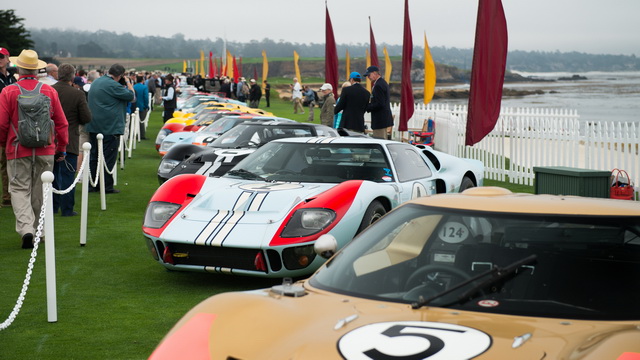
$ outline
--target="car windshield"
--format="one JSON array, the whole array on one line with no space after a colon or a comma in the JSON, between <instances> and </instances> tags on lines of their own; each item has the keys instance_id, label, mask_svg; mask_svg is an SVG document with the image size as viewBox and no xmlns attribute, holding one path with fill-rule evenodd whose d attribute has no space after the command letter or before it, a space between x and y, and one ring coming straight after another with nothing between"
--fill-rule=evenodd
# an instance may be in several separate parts
<instances>
[{"instance_id":1,"label":"car windshield","mask_svg":"<svg viewBox=\"0 0 640 360\"><path fill-rule=\"evenodd\" d=\"M222 133L230 129L233 125L239 121L236 116L228 116L230 117L225 117L215 121L199 132L203 133Z\"/></svg>"},{"instance_id":2,"label":"car windshield","mask_svg":"<svg viewBox=\"0 0 640 360\"><path fill-rule=\"evenodd\" d=\"M381 146L377 144L336 144L272 142L266 145L236 165L233 170L242 169L260 176L268 181L287 181L325 183L338 183L348 180L368 180L376 182L386 182L391 181L389 163ZM229 134L241 125L226 133Z\"/></svg>"},{"instance_id":3,"label":"car windshield","mask_svg":"<svg viewBox=\"0 0 640 360\"><path fill-rule=\"evenodd\" d=\"M267 126L255 124L242 124L235 127L210 144L210 146L220 148L259 147L273 140L281 138L298 137L306 137L313 136L312 129L307 126L287 126L271 125Z\"/></svg>"},{"instance_id":4,"label":"car windshield","mask_svg":"<svg viewBox=\"0 0 640 360\"><path fill-rule=\"evenodd\" d=\"M527 316L598 320L640 320L640 289L635 282L640 276L640 217L543 215L452 210L411 204L401 207L384 217L348 245L310 280L310 284L319 288L345 294L372 299L422 305L474 311ZM500 269L517 264L509 274L496 275L491 269ZM459 289L444 293L465 281Z\"/></svg>"}]
</instances>

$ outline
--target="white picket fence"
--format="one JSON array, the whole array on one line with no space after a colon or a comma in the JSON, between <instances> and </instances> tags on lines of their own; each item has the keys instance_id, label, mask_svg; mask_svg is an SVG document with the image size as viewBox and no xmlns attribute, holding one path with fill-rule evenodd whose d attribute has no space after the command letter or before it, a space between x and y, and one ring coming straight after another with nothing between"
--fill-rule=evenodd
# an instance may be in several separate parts
<instances>
[{"instance_id":1,"label":"white picket fence","mask_svg":"<svg viewBox=\"0 0 640 360\"><path fill-rule=\"evenodd\" d=\"M428 117L434 119L436 124L435 141L435 149L454 155L481 160L485 166L485 178L502 181L507 181L520 184L533 185L534 176L533 167L548 166L562 166L586 169L611 171L616 168L626 170L635 186L640 185L640 158L639 154L640 132L640 124L608 121L588 122L581 121L576 110L541 108L502 108L500 116L494 130L481 141L473 146L465 146L467 109L465 105L430 104L426 106L417 103L413 117L408 122L408 130L420 130ZM405 140L409 138L408 133L397 131L398 121L395 122L391 138L398 140ZM399 104L392 104L392 112L397 120L399 114Z\"/></svg>"}]
</instances>

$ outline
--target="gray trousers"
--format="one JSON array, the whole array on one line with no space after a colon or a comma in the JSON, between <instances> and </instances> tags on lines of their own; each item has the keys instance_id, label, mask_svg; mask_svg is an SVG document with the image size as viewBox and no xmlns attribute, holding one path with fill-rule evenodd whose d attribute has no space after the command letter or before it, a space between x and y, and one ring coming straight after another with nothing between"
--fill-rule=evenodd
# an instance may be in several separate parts
<instances>
[{"instance_id":1,"label":"gray trousers","mask_svg":"<svg viewBox=\"0 0 640 360\"><path fill-rule=\"evenodd\" d=\"M36 230L39 220L43 201L42 184L41 176L44 171L53 171L54 155L46 156L32 156L19 158L7 161L7 167L9 178L9 192L11 195L11 201L16 220L16 232L21 236L28 233L36 234Z\"/></svg>"}]
</instances>

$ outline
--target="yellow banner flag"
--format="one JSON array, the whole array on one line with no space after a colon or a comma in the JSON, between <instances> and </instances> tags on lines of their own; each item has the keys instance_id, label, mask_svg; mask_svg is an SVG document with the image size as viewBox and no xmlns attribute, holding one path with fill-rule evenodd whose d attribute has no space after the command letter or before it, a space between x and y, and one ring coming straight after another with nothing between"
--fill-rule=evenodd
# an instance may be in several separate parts
<instances>
[{"instance_id":1,"label":"yellow banner flag","mask_svg":"<svg viewBox=\"0 0 640 360\"><path fill-rule=\"evenodd\" d=\"M368 49L366 49L366 66L368 69L371 65L371 59L370 54ZM369 92L371 92L371 83L369 79L367 77L366 82L366 87Z\"/></svg>"},{"instance_id":2,"label":"yellow banner flag","mask_svg":"<svg viewBox=\"0 0 640 360\"><path fill-rule=\"evenodd\" d=\"M383 49L383 51L385 58L385 73L384 77L387 82L390 83L391 81L392 68L392 64L389 56L387 50L386 45Z\"/></svg>"},{"instance_id":3,"label":"yellow banner flag","mask_svg":"<svg viewBox=\"0 0 640 360\"><path fill-rule=\"evenodd\" d=\"M302 79L300 73L299 64L298 66L299 57L298 53L294 50L294 64L296 76L298 80L298 81L302 86Z\"/></svg>"},{"instance_id":4,"label":"yellow banner flag","mask_svg":"<svg viewBox=\"0 0 640 360\"><path fill-rule=\"evenodd\" d=\"M436 78L436 73L435 64L432 58L428 44L426 35L426 31L424 34L424 97L423 104L428 104L432 99L434 95L435 90Z\"/></svg>"},{"instance_id":5,"label":"yellow banner flag","mask_svg":"<svg viewBox=\"0 0 640 360\"><path fill-rule=\"evenodd\" d=\"M202 49L200 52L200 70L199 74L204 78L206 76L205 71L204 61L205 59L204 51Z\"/></svg>"},{"instance_id":6,"label":"yellow banner flag","mask_svg":"<svg viewBox=\"0 0 640 360\"><path fill-rule=\"evenodd\" d=\"M227 50L226 64L227 76L231 79L235 78L234 77L233 60L233 58L230 52Z\"/></svg>"},{"instance_id":7,"label":"yellow banner flag","mask_svg":"<svg viewBox=\"0 0 640 360\"><path fill-rule=\"evenodd\" d=\"M183 64L182 73L186 73L187 71L187 64L186 60L183 60Z\"/></svg>"},{"instance_id":8,"label":"yellow banner flag","mask_svg":"<svg viewBox=\"0 0 640 360\"><path fill-rule=\"evenodd\" d=\"M263 50L262 53L263 60L262 77L262 86L264 90L264 83L268 78L268 73L269 69L267 55L265 50Z\"/></svg>"},{"instance_id":9,"label":"yellow banner flag","mask_svg":"<svg viewBox=\"0 0 640 360\"><path fill-rule=\"evenodd\" d=\"M350 51L346 50L346 81L348 81L350 77L350 57L349 52Z\"/></svg>"}]
</instances>

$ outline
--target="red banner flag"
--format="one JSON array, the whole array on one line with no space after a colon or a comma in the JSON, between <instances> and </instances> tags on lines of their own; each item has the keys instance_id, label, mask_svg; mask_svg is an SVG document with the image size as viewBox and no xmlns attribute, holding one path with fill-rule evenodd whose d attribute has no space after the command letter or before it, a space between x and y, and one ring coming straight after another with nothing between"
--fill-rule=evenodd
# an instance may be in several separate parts
<instances>
[{"instance_id":1,"label":"red banner flag","mask_svg":"<svg viewBox=\"0 0 640 360\"><path fill-rule=\"evenodd\" d=\"M242 57L239 57L239 66L237 68L238 72L237 75L238 73L238 78L243 76L242 73L242 67L243 69L242 62ZM233 60L235 61L235 59ZM235 62L234 63L235 66Z\"/></svg>"},{"instance_id":2,"label":"red banner flag","mask_svg":"<svg viewBox=\"0 0 640 360\"><path fill-rule=\"evenodd\" d=\"M325 82L332 85L334 97L337 99L338 95L338 83L339 79L338 70L338 57L336 44L334 36L332 24L326 3L325 1L326 13L325 36L326 37L325 48Z\"/></svg>"},{"instance_id":3,"label":"red banner flag","mask_svg":"<svg viewBox=\"0 0 640 360\"><path fill-rule=\"evenodd\" d=\"M212 53L210 50L209 55L209 78L213 78L215 75L215 67L213 61Z\"/></svg>"},{"instance_id":4,"label":"red banner flag","mask_svg":"<svg viewBox=\"0 0 640 360\"><path fill-rule=\"evenodd\" d=\"M234 56L232 60L232 67L233 73L235 77L236 84L241 76L242 75L238 72L238 68L235 56Z\"/></svg>"},{"instance_id":5,"label":"red banner flag","mask_svg":"<svg viewBox=\"0 0 640 360\"><path fill-rule=\"evenodd\" d=\"M379 67L379 63L377 49L374 34L372 29L371 20L369 16L370 32L370 57L371 65L374 66ZM389 81L389 78L385 80Z\"/></svg>"},{"instance_id":6,"label":"red banner flag","mask_svg":"<svg viewBox=\"0 0 640 360\"><path fill-rule=\"evenodd\" d=\"M411 29L408 6L408 0L405 0L404 23L403 39L402 60L401 91L400 111L398 131L407 131L408 129L407 125L409 120L413 115L414 111L414 100L411 79L412 53L413 47Z\"/></svg>"},{"instance_id":7,"label":"red banner flag","mask_svg":"<svg viewBox=\"0 0 640 360\"><path fill-rule=\"evenodd\" d=\"M470 146L480 141L493 130L499 116L505 71L508 47L507 24L501 0L479 0L478 14L476 28L476 33L470 83L469 101L465 144Z\"/></svg>"}]
</instances>

